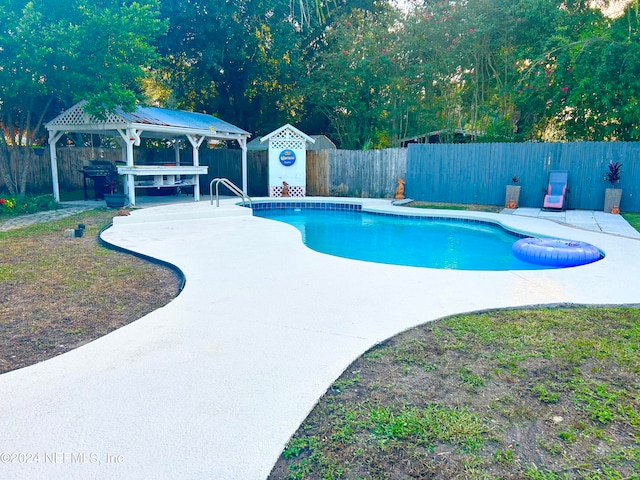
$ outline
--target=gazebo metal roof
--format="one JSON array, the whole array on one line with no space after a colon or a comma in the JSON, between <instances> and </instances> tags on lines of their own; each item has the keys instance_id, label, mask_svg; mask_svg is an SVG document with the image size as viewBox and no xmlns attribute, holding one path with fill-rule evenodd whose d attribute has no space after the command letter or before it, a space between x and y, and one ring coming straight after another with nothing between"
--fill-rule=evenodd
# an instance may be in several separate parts
<instances>
[{"instance_id":1,"label":"gazebo metal roof","mask_svg":"<svg viewBox=\"0 0 640 480\"><path fill-rule=\"evenodd\" d=\"M44 126L51 132L78 132L100 134L116 134L120 131L132 128L140 132L140 137L165 138L169 139L187 135L195 135L218 139L227 139L248 138L251 134L229 123L207 114L177 110L172 110L156 107L137 106L133 112L126 112L117 107L113 112L106 112L105 118L99 118L84 111L86 100L76 104L49 122Z\"/></svg>"}]
</instances>

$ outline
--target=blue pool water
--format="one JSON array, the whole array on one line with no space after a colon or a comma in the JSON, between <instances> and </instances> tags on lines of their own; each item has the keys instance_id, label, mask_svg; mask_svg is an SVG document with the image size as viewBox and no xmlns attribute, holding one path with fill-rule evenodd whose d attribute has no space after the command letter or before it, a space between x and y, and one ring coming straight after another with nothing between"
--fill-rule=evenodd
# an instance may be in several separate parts
<instances>
[{"instance_id":1,"label":"blue pool water","mask_svg":"<svg viewBox=\"0 0 640 480\"><path fill-rule=\"evenodd\" d=\"M419 218L376 214L357 211L331 210L312 208L259 208L254 207L253 215L287 223L296 227L301 233L304 244L315 251L352 259L389 264L446 269L473 270L535 270L547 268L521 261L512 254L512 244L521 237L489 223L462 221L424 217Z\"/></svg>"}]
</instances>

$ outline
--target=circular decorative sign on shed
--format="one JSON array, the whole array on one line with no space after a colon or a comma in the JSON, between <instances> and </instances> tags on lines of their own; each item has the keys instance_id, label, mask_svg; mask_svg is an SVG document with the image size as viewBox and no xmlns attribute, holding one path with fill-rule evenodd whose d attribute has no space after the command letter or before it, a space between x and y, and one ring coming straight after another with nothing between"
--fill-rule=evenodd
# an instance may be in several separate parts
<instances>
[{"instance_id":1,"label":"circular decorative sign on shed","mask_svg":"<svg viewBox=\"0 0 640 480\"><path fill-rule=\"evenodd\" d=\"M280 163L284 166L288 167L294 164L296 160L296 156L294 151L287 149L285 149L280 153L279 158Z\"/></svg>"}]
</instances>

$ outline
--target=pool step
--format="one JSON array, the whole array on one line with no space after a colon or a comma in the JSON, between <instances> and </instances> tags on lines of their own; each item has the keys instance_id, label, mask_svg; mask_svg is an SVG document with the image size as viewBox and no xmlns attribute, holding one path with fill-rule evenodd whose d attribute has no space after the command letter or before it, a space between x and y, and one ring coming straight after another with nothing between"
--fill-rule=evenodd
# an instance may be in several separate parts
<instances>
[{"instance_id":1,"label":"pool step","mask_svg":"<svg viewBox=\"0 0 640 480\"><path fill-rule=\"evenodd\" d=\"M252 216L252 209L232 204L223 205L222 203L220 207L211 206L208 201L196 203L167 205L160 207L151 207L132 211L130 215L126 216L115 216L113 220L114 225L164 222L194 220L202 220L214 218L237 216Z\"/></svg>"}]
</instances>

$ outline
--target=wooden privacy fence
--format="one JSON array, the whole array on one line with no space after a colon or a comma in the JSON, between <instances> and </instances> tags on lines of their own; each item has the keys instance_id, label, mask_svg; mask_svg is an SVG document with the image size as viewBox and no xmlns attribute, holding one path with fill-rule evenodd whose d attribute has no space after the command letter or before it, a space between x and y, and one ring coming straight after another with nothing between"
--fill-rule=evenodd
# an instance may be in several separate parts
<instances>
[{"instance_id":1,"label":"wooden privacy fence","mask_svg":"<svg viewBox=\"0 0 640 480\"><path fill-rule=\"evenodd\" d=\"M447 203L504 205L505 190L514 175L519 177L521 189L520 206L540 208L550 170L569 170L569 208L599 210L603 208L606 184L604 177L609 161L620 162L624 165L619 186L624 191L620 209L630 212L640 212L640 143L583 142L579 143L470 144L411 144L408 149L394 149L363 151L327 150L307 151L307 194L311 196L335 196L393 198L398 178L406 179L406 196L418 200ZM61 191L82 189L83 178L79 171L86 160L120 160L120 149L96 149L70 147L57 150ZM209 174L201 177L201 193L207 195L209 181L216 177L225 177L242 186L241 150L201 149L200 164L209 166ZM268 191L268 152L251 150L248 154L248 194L254 196L266 196ZM50 193L52 189L49 153L46 149L44 155L36 158L28 180L28 193ZM136 162L160 164L175 162L173 149L159 150L135 149ZM191 163L191 150L180 150L182 164ZM13 168L20 168L20 164L14 157ZM5 190L0 178L0 191Z\"/></svg>"},{"instance_id":2,"label":"wooden privacy fence","mask_svg":"<svg viewBox=\"0 0 640 480\"><path fill-rule=\"evenodd\" d=\"M307 151L307 196L340 196L386 198L394 196L398 178L406 176L406 148L368 151L324 150ZM209 166L209 174L201 177L201 186L215 177L226 177L237 185L242 185L241 172L241 152L237 150L214 150L206 150L200 156L200 164ZM248 194L254 196L268 196L268 151L249 151L247 157L248 183Z\"/></svg>"},{"instance_id":3,"label":"wooden privacy fence","mask_svg":"<svg viewBox=\"0 0 640 480\"><path fill-rule=\"evenodd\" d=\"M622 162L623 170L620 183L616 186L624 190L620 207L623 211L640 212L640 143L616 142L581 142L575 143L456 144L446 144L410 145L408 149L406 195L413 199L434 202L473 204L504 205L506 185L511 184L511 178L517 175L521 187L520 207L541 207L550 170L569 170L569 209L603 210L605 189L611 185L603 180L609 161Z\"/></svg>"},{"instance_id":4,"label":"wooden privacy fence","mask_svg":"<svg viewBox=\"0 0 640 480\"><path fill-rule=\"evenodd\" d=\"M397 178L406 176L406 148L367 151L325 150L307 152L307 195L326 196L330 195L360 197L390 197L394 194ZM86 161L97 160L107 160L114 163L122 159L120 149L99 149L70 147L58 149L58 169L61 192L82 189L83 177L80 171ZM201 192L207 195L209 182L215 177L226 177L238 186L242 186L241 150L221 149L202 149L199 156L200 164L208 166L208 175L201 175ZM249 151L247 156L248 194L254 196L266 196L268 192L268 151ZM42 157L37 157L31 168L28 181L28 193L50 193L52 189L51 173L49 153L47 149ZM136 164L166 164L175 162L175 152L171 149L134 149ZM186 164L193 162L190 149L180 150L180 162ZM21 163L15 160L11 164L20 169ZM6 190L0 178L0 191Z\"/></svg>"},{"instance_id":5,"label":"wooden privacy fence","mask_svg":"<svg viewBox=\"0 0 640 480\"><path fill-rule=\"evenodd\" d=\"M67 147L57 149L59 183L61 192L83 189L83 176L80 171L85 163L94 160L105 160L114 163L123 159L120 149ZM201 192L207 195L209 182L216 177L227 177L237 185L242 186L241 165L241 150L203 149L200 152L200 164L209 166L209 174L201 176ZM31 194L52 193L52 181L49 150L47 148L41 157L31 156L32 164L28 175L27 192ZM267 195L267 152L248 152L248 194L258 196ZM136 164L170 164L175 162L175 152L171 149L134 149ZM14 178L19 178L16 174L23 165L23 160L19 158L13 148L9 164ZM192 152L188 149L180 150L180 162L187 165L192 163ZM7 190L0 176L0 193ZM89 179L88 186L94 188Z\"/></svg>"},{"instance_id":6,"label":"wooden privacy fence","mask_svg":"<svg viewBox=\"0 0 640 480\"><path fill-rule=\"evenodd\" d=\"M363 151L333 150L307 151L307 195L360 197L375 198L389 198L394 196L398 178L405 178L407 170L407 149L396 148L392 149Z\"/></svg>"},{"instance_id":7,"label":"wooden privacy fence","mask_svg":"<svg viewBox=\"0 0 640 480\"><path fill-rule=\"evenodd\" d=\"M77 190L83 188L83 176L80 172L85 161L100 160L114 162L121 159L121 150L111 149L99 149L70 147L68 148L59 148L57 152L59 183L61 191ZM27 194L52 193L52 178L49 151L46 147L42 156L30 155L29 160L31 164L27 178ZM6 158L0 158L10 168L13 178L20 180L17 172L21 171L24 165L24 158L18 156L18 150L25 147L9 148L10 158L8 162ZM7 191L2 178L0 176L0 192Z\"/></svg>"}]
</instances>

